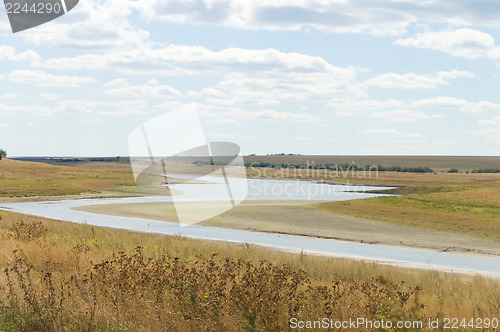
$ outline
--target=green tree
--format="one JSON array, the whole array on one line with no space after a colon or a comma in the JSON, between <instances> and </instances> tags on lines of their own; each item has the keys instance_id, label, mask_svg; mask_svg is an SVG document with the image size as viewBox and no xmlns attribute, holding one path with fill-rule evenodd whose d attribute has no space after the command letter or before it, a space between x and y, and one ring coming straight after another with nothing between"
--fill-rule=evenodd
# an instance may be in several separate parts
<instances>
[{"instance_id":1,"label":"green tree","mask_svg":"<svg viewBox=\"0 0 500 332\"><path fill-rule=\"evenodd\" d=\"M3 160L1 159L7 157L7 152L5 150L1 149L0 150L0 160Z\"/></svg>"}]
</instances>

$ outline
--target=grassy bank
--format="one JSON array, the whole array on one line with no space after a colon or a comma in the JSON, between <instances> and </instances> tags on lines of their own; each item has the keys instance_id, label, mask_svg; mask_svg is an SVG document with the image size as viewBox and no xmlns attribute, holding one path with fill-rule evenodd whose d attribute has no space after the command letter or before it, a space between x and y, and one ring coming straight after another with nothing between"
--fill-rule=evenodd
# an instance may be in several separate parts
<instances>
[{"instance_id":1,"label":"grassy bank","mask_svg":"<svg viewBox=\"0 0 500 332\"><path fill-rule=\"evenodd\" d=\"M288 319L313 320L324 316L335 320L363 317L373 320L424 320L447 317L474 318L498 317L500 313L500 283L485 278L444 274L436 272L403 269L362 262L284 253L247 245L238 245L91 227L1 212L0 237L2 244L0 248L0 331L80 331L87 330L126 331L187 331L191 330L214 331L273 331L288 330Z\"/></svg>"},{"instance_id":2,"label":"grassy bank","mask_svg":"<svg viewBox=\"0 0 500 332\"><path fill-rule=\"evenodd\" d=\"M361 184L372 186L395 186L395 189L380 192L401 195L396 197L383 197L342 202L330 202L321 204L320 208L334 215L341 215L368 219L392 224L403 225L421 229L438 230L481 239L500 241L500 174L464 173L426 173L374 172L370 174L363 172L347 172L343 174L326 170L291 171L272 169L257 168L248 170L251 176L262 178L282 178L321 181L329 183L338 183Z\"/></svg>"},{"instance_id":3,"label":"grassy bank","mask_svg":"<svg viewBox=\"0 0 500 332\"><path fill-rule=\"evenodd\" d=\"M438 231L434 228L423 229L399 224L397 219L392 223L373 220L357 217L342 216L335 212L331 213L329 203L322 203L306 201L282 201L278 200L266 201L249 200L244 202L232 209L200 223L203 226L237 229L248 231L266 232L323 238L367 243L424 248L437 251L451 251L461 253L470 253L500 255L500 245L493 240L480 239L464 233L460 235L455 232L445 231ZM178 223L174 203L143 203L92 205L75 208L79 210L99 214L138 218ZM209 201L203 202L175 203L189 208L195 218L198 213L209 212L215 207L225 203Z\"/></svg>"},{"instance_id":4,"label":"grassy bank","mask_svg":"<svg viewBox=\"0 0 500 332\"><path fill-rule=\"evenodd\" d=\"M85 193L99 193L106 189L121 186L130 186L134 185L134 179L129 165L117 163L94 163L82 164L78 167L72 166L57 166L48 164L5 159L0 161L0 197L22 197L45 196L74 195Z\"/></svg>"},{"instance_id":5,"label":"grassy bank","mask_svg":"<svg viewBox=\"0 0 500 332\"><path fill-rule=\"evenodd\" d=\"M414 194L392 197L381 197L369 199L340 202L330 202L321 204L321 208L334 214L339 214L376 220L399 225L405 225L422 229L439 230L482 239L488 239L500 242L500 187L496 181L482 184L478 184L455 191L443 191L435 193Z\"/></svg>"},{"instance_id":6,"label":"grassy bank","mask_svg":"<svg viewBox=\"0 0 500 332\"><path fill-rule=\"evenodd\" d=\"M322 204L319 208L334 215L342 215L429 230L438 230L470 237L496 241L500 241L500 174L445 173L447 172L426 173L379 172L375 173L351 172L341 173L324 170L304 170L288 171L264 168L251 168L247 170L248 176L259 177L316 180L334 183L357 183L371 185L397 186L391 193L404 195L397 197L386 197L345 202L334 202ZM117 162L66 162L64 166L9 160L0 161L0 197L23 197L92 194L120 195L118 196L165 194L164 189L150 189L135 187L129 164ZM456 165L469 168L480 167L481 163L492 167L499 159L492 157L360 157L352 161L378 163L386 165L399 164L404 166L429 165L436 169L440 168L447 169ZM347 157L268 156L270 157L248 157L270 161L305 162L310 159L319 158L316 162L344 162ZM183 161L179 163L179 169L186 172L195 171L200 167ZM295 234L308 234L307 231L300 230ZM315 228L313 224L304 228ZM334 238L338 235L328 234Z\"/></svg>"}]
</instances>

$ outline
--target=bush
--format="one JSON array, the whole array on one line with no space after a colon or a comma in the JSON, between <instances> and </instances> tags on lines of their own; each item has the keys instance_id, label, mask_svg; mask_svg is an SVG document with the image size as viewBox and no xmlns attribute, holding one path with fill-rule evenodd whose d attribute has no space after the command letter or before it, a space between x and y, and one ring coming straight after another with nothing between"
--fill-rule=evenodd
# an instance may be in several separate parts
<instances>
[{"instance_id":1,"label":"bush","mask_svg":"<svg viewBox=\"0 0 500 332\"><path fill-rule=\"evenodd\" d=\"M29 241L41 238L47 233L47 228L43 226L42 222L32 221L34 222L28 222L20 221L22 222L15 223L9 230L8 236L21 241Z\"/></svg>"},{"instance_id":2,"label":"bush","mask_svg":"<svg viewBox=\"0 0 500 332\"><path fill-rule=\"evenodd\" d=\"M309 279L304 271L294 271L285 265L278 265L265 261L259 263L228 258L218 258L216 254L206 260L198 256L194 261L185 261L176 256L157 259L146 259L142 253L142 248L138 247L135 254L131 255L121 252L113 259L102 261L59 283L51 273L35 271L22 255L15 251L13 264L4 270L7 283L7 300L2 304L0 298L0 320L15 316L15 330L39 331L88 330L116 329L153 331L157 330L188 331L279 331L288 326L290 317L312 320L323 317L341 320L349 319L355 313L372 320L379 319L395 322L402 319L421 318L418 312L423 306L418 302L419 287L408 287L403 283L391 283L382 278L374 278L370 281L337 281L321 284Z\"/></svg>"}]
</instances>

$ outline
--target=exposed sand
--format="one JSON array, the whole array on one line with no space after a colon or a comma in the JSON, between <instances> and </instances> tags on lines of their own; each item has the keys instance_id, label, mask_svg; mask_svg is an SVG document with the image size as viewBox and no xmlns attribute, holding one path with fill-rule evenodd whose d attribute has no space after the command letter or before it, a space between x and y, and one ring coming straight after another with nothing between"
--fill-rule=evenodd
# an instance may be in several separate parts
<instances>
[{"instance_id":1,"label":"exposed sand","mask_svg":"<svg viewBox=\"0 0 500 332\"><path fill-rule=\"evenodd\" d=\"M281 200L267 201L246 201L235 208L218 216L201 223L198 225L254 231L317 237L365 243L430 249L440 251L500 256L500 244L494 241L479 239L440 231L401 226L363 219L336 215L316 208L317 202L313 204L309 201L287 201ZM177 222L176 212L173 203L137 203L135 204L117 204L88 206L77 208L78 210L101 214L148 219L162 221ZM209 209L221 202L187 202L195 215L205 209Z\"/></svg>"},{"instance_id":2,"label":"exposed sand","mask_svg":"<svg viewBox=\"0 0 500 332\"><path fill-rule=\"evenodd\" d=\"M124 186L104 191L100 193L84 193L76 195L45 196L15 197L0 197L0 203L12 203L29 202L52 201L56 201L80 199L92 199L115 198L147 196L173 196L182 195L185 193L178 190L167 188L142 188L134 186Z\"/></svg>"}]
</instances>

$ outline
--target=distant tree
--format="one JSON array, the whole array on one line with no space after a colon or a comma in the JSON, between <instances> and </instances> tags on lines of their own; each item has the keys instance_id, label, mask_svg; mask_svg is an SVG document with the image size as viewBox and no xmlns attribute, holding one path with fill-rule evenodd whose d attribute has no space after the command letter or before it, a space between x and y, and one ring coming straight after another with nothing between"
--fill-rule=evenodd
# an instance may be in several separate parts
<instances>
[{"instance_id":1,"label":"distant tree","mask_svg":"<svg viewBox=\"0 0 500 332\"><path fill-rule=\"evenodd\" d=\"M0 160L1 160L6 157L7 157L7 152L5 150L1 149L0 150Z\"/></svg>"}]
</instances>

